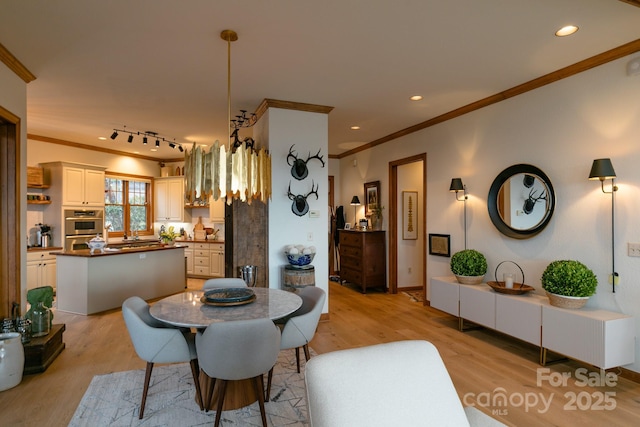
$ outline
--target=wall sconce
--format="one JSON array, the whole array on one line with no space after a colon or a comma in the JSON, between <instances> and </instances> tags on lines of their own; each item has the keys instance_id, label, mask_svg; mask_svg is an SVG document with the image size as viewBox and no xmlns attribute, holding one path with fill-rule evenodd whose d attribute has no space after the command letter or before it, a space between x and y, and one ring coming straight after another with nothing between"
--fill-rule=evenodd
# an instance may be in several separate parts
<instances>
[{"instance_id":1,"label":"wall sconce","mask_svg":"<svg viewBox=\"0 0 640 427\"><path fill-rule=\"evenodd\" d=\"M601 188L603 193L611 194L611 214L612 244L611 248L612 254L612 274L611 278L612 286L612 290L615 294L615 286L618 278L618 274L615 270L615 200L614 196L618 188L615 184L616 173L609 158L607 158L594 160L592 166L589 176L590 180L601 180ZM604 183L605 179L611 179L611 189L608 191L605 190Z\"/></svg>"},{"instance_id":2,"label":"wall sconce","mask_svg":"<svg viewBox=\"0 0 640 427\"><path fill-rule=\"evenodd\" d=\"M463 185L461 178L452 178L449 190L451 192L455 192L456 200L464 202L464 249L467 249L467 223L466 202L468 198L465 185ZM461 199L457 196L461 191L463 198Z\"/></svg>"},{"instance_id":3,"label":"wall sconce","mask_svg":"<svg viewBox=\"0 0 640 427\"><path fill-rule=\"evenodd\" d=\"M350 204L353 206L354 206L354 226L355 226L357 221L356 216L357 206L359 206L361 204L359 200L358 196L353 196L353 197Z\"/></svg>"}]
</instances>

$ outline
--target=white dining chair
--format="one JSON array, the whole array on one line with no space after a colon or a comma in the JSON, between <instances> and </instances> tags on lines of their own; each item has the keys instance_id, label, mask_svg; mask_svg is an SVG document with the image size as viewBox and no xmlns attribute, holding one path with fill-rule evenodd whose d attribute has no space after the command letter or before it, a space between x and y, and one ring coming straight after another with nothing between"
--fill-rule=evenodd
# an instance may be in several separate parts
<instances>
[{"instance_id":1,"label":"white dining chair","mask_svg":"<svg viewBox=\"0 0 640 427\"><path fill-rule=\"evenodd\" d=\"M195 336L188 330L169 327L152 317L149 313L149 306L142 298L136 296L126 299L122 306L122 312L126 326L135 350L138 356L147 362L141 403L139 415L139 419L143 418L145 404L154 363L167 363L190 362L191 370L196 391L196 398L201 410L204 409L198 376L200 370L196 353Z\"/></svg>"},{"instance_id":2,"label":"white dining chair","mask_svg":"<svg viewBox=\"0 0 640 427\"><path fill-rule=\"evenodd\" d=\"M297 368L297 372L300 373L300 348L304 349L305 359L307 362L310 358L310 354L308 344L313 338L315 334L326 298L326 294L323 289L313 286L308 286L300 290L299 295L302 299L302 306L289 316L285 318L284 326L282 328L282 337L280 345L280 350L295 349ZM273 374L273 368L269 371L267 384L266 401L269 401L271 385Z\"/></svg>"},{"instance_id":3,"label":"white dining chair","mask_svg":"<svg viewBox=\"0 0 640 427\"><path fill-rule=\"evenodd\" d=\"M202 371L212 379L206 392L205 403L206 408L210 407L216 382L220 380L215 422L214 427L219 426L225 395L227 382L248 379L252 380L254 390L258 398L263 427L267 426L264 404L264 389L263 374L269 371L274 365L277 359L280 348L280 330L271 320L265 319L244 320L212 323L201 333L197 334L196 341L199 363Z\"/></svg>"},{"instance_id":4,"label":"white dining chair","mask_svg":"<svg viewBox=\"0 0 640 427\"><path fill-rule=\"evenodd\" d=\"M218 288L228 288L247 287L247 286L244 280L240 278L213 278L205 281L203 285L203 290L206 290Z\"/></svg>"}]
</instances>

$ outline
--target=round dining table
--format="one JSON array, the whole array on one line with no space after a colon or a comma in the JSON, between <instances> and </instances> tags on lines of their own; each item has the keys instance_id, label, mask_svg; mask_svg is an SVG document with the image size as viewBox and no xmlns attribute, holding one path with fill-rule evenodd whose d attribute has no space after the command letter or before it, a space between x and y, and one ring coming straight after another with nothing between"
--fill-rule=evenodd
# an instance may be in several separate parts
<instances>
[{"instance_id":1,"label":"round dining table","mask_svg":"<svg viewBox=\"0 0 640 427\"><path fill-rule=\"evenodd\" d=\"M254 291L256 298L250 303L238 305L225 305L217 306L204 304L201 300L204 294L203 290L188 291L167 297L151 305L149 314L160 321L178 327L195 328L202 329L215 322L264 318L274 320L282 318L296 311L302 304L302 299L295 293L278 289L266 288L248 288Z\"/></svg>"},{"instance_id":2,"label":"round dining table","mask_svg":"<svg viewBox=\"0 0 640 427\"><path fill-rule=\"evenodd\" d=\"M215 322L265 318L276 320L284 317L296 311L302 304L302 298L295 293L271 288L251 288L257 298L249 303L234 305L209 305L202 302L204 290L188 291L167 297L154 303L150 307L150 314L158 320L167 324L178 327L203 329ZM229 410L241 408L255 402L257 398L251 380L228 381L223 410ZM200 377L201 388L203 392L208 389L211 381L207 375L201 372ZM212 401L209 409L216 410L218 394L218 386L220 382L216 382Z\"/></svg>"}]
</instances>

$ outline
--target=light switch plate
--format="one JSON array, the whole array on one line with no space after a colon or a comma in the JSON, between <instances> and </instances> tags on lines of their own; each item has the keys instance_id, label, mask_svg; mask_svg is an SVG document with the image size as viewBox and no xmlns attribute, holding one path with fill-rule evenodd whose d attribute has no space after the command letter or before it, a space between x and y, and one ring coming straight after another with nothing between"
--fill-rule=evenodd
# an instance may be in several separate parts
<instances>
[{"instance_id":1,"label":"light switch plate","mask_svg":"<svg viewBox=\"0 0 640 427\"><path fill-rule=\"evenodd\" d=\"M309 213L309 217L312 218L319 218L320 216L320 212L317 210L310 210Z\"/></svg>"}]
</instances>

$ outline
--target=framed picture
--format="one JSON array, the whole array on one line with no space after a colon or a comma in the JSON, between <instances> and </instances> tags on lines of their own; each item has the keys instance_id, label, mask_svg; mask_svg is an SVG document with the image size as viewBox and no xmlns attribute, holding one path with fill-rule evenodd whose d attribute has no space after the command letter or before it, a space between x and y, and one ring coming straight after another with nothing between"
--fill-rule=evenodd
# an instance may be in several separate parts
<instances>
[{"instance_id":1,"label":"framed picture","mask_svg":"<svg viewBox=\"0 0 640 427\"><path fill-rule=\"evenodd\" d=\"M429 234L429 254L434 255L446 257L450 257L450 235L440 234Z\"/></svg>"},{"instance_id":2,"label":"framed picture","mask_svg":"<svg viewBox=\"0 0 640 427\"><path fill-rule=\"evenodd\" d=\"M402 191L402 197L403 201L402 208L402 240L417 240L418 236L418 191Z\"/></svg>"},{"instance_id":3,"label":"framed picture","mask_svg":"<svg viewBox=\"0 0 640 427\"><path fill-rule=\"evenodd\" d=\"M351 223L345 223L344 228L346 230L350 230L351 228Z\"/></svg>"},{"instance_id":4,"label":"framed picture","mask_svg":"<svg viewBox=\"0 0 640 427\"><path fill-rule=\"evenodd\" d=\"M380 191L380 181L375 181L364 184L365 205L365 216L370 216L372 212L372 209L376 207L379 203Z\"/></svg>"}]
</instances>

